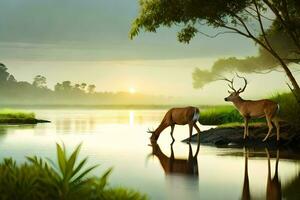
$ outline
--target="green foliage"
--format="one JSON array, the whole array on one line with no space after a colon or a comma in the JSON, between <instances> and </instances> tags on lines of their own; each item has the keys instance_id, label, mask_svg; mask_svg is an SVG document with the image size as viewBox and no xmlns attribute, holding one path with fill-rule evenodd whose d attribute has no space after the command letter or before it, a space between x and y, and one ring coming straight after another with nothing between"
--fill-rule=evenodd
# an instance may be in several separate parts
<instances>
[{"instance_id":1,"label":"green foliage","mask_svg":"<svg viewBox=\"0 0 300 200\"><path fill-rule=\"evenodd\" d=\"M132 38L138 35L141 29L150 32L155 32L161 26L184 25L180 32L178 38L182 42L189 42L192 37L194 36L198 29L196 26L198 24L205 23L214 27L219 27L225 24L234 22L233 15L240 13L249 5L251 1L247 0L234 0L226 1L222 0L208 1L191 1L173 0L171 4L169 1L164 0L160 1L154 0L140 0L140 11L139 15L134 22L130 33L130 37Z\"/></svg>"},{"instance_id":2,"label":"green foliage","mask_svg":"<svg viewBox=\"0 0 300 200\"><path fill-rule=\"evenodd\" d=\"M36 123L35 114L30 112L24 112L12 110L6 109L2 109L4 110L0 110L0 123L14 123L18 124L19 123Z\"/></svg>"},{"instance_id":3,"label":"green foliage","mask_svg":"<svg viewBox=\"0 0 300 200\"><path fill-rule=\"evenodd\" d=\"M4 159L2 163L0 163L0 199L7 199L42 200L52 199L71 200L92 199L90 200L121 199L144 200L148 197L137 192L123 188L113 188L108 186L108 177L112 170L113 169L109 169L103 173L100 177L92 177L87 174L97 166L86 167L87 157L80 161L78 160L78 156L81 144L74 150L70 156L67 156L65 148L57 144L57 164L51 160L46 160L36 157L28 157L28 162L18 165L16 163L13 159Z\"/></svg>"},{"instance_id":4,"label":"green foliage","mask_svg":"<svg viewBox=\"0 0 300 200\"><path fill-rule=\"evenodd\" d=\"M232 106L216 106L218 107L208 108L203 110L200 115L200 123L204 125L218 125L235 122L243 122L243 119L236 109Z\"/></svg>"},{"instance_id":5,"label":"green foliage","mask_svg":"<svg viewBox=\"0 0 300 200\"><path fill-rule=\"evenodd\" d=\"M285 93L281 94L278 94L273 96L272 99L280 104L280 109L279 114L280 118L296 128L300 128L300 114L299 116L300 110L300 106L297 102L295 98L292 93Z\"/></svg>"},{"instance_id":6,"label":"green foliage","mask_svg":"<svg viewBox=\"0 0 300 200\"><path fill-rule=\"evenodd\" d=\"M131 38L137 36L141 30L152 32L156 32L159 27L164 26L169 27L176 26L181 29L178 33L178 39L180 42L187 43L198 33L213 38L224 33L235 33L250 39L259 45L259 52L258 56L251 56L241 59L233 57L225 59L221 59L214 63L211 71L196 69L193 74L193 84L195 88L201 88L206 84L217 80L221 74L230 71L237 71L249 73L257 71L266 71L280 66L286 68L285 63L300 62L300 25L299 21L300 15L300 8L299 1L293 0L284 1L282 0L233 0L195 1L189 0L185 1L179 0L173 0L171 4L168 0L140 0L140 13L133 23L130 33ZM217 33L212 35L202 32L202 28L208 26L215 28L219 28ZM286 73L288 77L293 84L294 89L298 90L297 82L293 78L292 73Z\"/></svg>"}]
</instances>

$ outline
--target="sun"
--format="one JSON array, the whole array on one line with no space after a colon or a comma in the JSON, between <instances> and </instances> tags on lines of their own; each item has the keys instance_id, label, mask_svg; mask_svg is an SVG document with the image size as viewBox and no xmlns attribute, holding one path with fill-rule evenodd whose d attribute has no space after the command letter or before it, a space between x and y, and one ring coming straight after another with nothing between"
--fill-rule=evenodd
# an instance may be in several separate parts
<instances>
[{"instance_id":1,"label":"sun","mask_svg":"<svg viewBox=\"0 0 300 200\"><path fill-rule=\"evenodd\" d=\"M129 93L134 94L136 93L136 89L133 87L131 87L128 89Z\"/></svg>"}]
</instances>

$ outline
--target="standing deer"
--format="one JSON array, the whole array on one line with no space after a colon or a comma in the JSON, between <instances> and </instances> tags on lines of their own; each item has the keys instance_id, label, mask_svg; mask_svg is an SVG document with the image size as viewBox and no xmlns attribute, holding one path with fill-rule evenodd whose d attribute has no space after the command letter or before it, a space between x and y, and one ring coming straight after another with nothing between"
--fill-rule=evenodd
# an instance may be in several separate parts
<instances>
[{"instance_id":1,"label":"standing deer","mask_svg":"<svg viewBox=\"0 0 300 200\"><path fill-rule=\"evenodd\" d=\"M158 139L160 135L163 130L170 126L171 130L170 134L174 143L175 140L173 136L173 132L176 124L177 125L184 125L188 124L189 126L189 133L190 137L189 138L189 143L192 135L193 127L198 131L198 140L199 138L200 130L196 123L198 120L199 122L200 112L198 108L189 106L190 107L180 108L173 108L168 111L165 115L162 121L156 130L152 131L148 130L149 131L147 132L152 134L150 138L152 142L156 142Z\"/></svg>"},{"instance_id":2,"label":"standing deer","mask_svg":"<svg viewBox=\"0 0 300 200\"><path fill-rule=\"evenodd\" d=\"M244 119L244 139L249 136L248 127L249 120L252 118L266 118L268 127L269 129L267 134L263 140L265 142L271 133L273 128L272 122L273 122L276 128L277 135L277 139L278 143L280 139L279 133L280 135L280 127L277 115L278 115L279 109L279 104L273 101L266 99L253 101L251 100L244 100L244 99L240 97L240 94L245 91L246 88L248 83L246 79L246 78L237 75L237 77L242 78L244 81L244 87L237 90L234 88L233 83L234 79L233 77L232 80L226 79L223 79L231 84L228 84L229 88L233 91L228 91L230 95L223 100L228 101L229 101L233 103L236 108L243 117Z\"/></svg>"}]
</instances>

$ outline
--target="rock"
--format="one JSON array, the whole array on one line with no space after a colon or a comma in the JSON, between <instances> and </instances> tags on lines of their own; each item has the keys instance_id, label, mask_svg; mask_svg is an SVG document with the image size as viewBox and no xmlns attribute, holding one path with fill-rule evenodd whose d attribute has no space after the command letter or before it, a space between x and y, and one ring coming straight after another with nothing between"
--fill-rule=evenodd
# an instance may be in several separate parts
<instances>
[{"instance_id":1,"label":"rock","mask_svg":"<svg viewBox=\"0 0 300 200\"><path fill-rule=\"evenodd\" d=\"M219 147L261 147L259 148L267 147L271 149L280 147L296 149L300 149L300 133L294 130L288 125L282 125L281 128L281 139L279 143L276 140L276 136L273 130L273 133L267 140L266 142L261 141L266 135L268 131L268 127L262 126L249 127L249 137L245 141L243 137L244 127L236 127L216 128L210 129L206 131L201 132L200 137L200 143L203 144ZM197 143L197 134L192 136L191 141L193 143ZM182 141L187 142L188 138Z\"/></svg>"}]
</instances>

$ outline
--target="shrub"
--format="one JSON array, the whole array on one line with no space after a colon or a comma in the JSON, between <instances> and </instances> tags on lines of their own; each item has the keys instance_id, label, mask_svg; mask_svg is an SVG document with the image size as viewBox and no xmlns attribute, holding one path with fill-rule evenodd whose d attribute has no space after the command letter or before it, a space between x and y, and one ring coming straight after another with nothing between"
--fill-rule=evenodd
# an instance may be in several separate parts
<instances>
[{"instance_id":1,"label":"shrub","mask_svg":"<svg viewBox=\"0 0 300 200\"><path fill-rule=\"evenodd\" d=\"M88 176L88 173L98 166L94 166L86 167L87 157L80 161L78 161L78 156L81 144L75 149L69 157L66 154L65 148L57 144L57 162L36 157L28 157L28 161L18 166L12 158L4 159L2 163L0 163L0 199L37 200L46 200L50 199L71 200L88 199L93 200L120 199L145 200L147 197L135 191L124 188L113 188L108 186L108 178L112 170L111 168L105 171L100 177Z\"/></svg>"}]
</instances>

